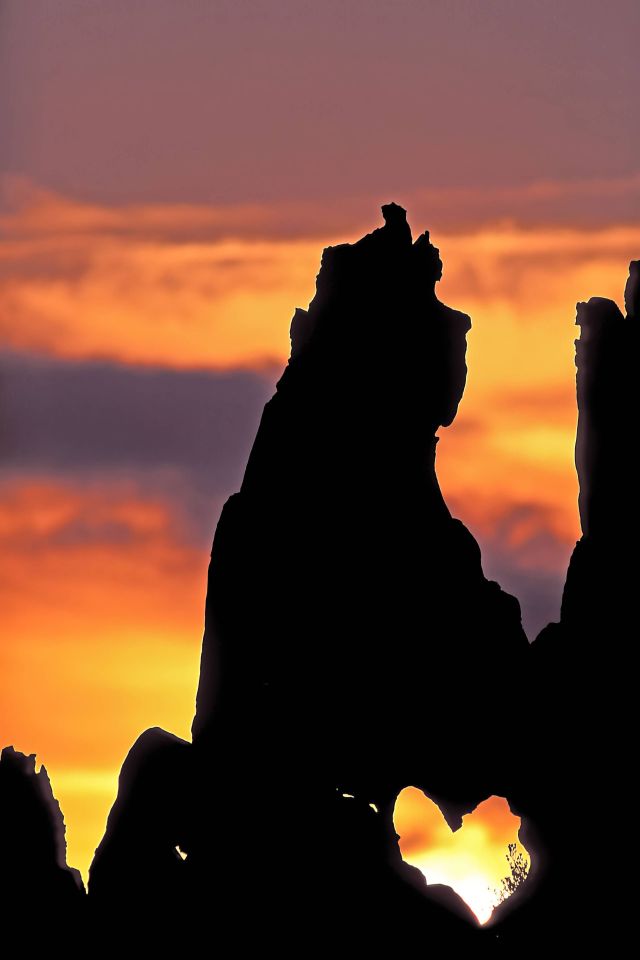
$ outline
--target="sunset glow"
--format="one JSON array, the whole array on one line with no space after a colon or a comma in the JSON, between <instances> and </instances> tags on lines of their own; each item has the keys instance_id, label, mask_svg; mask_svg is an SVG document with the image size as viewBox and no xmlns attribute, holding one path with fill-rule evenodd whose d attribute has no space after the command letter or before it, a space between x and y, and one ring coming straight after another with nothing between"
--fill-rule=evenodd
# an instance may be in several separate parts
<instances>
[{"instance_id":1,"label":"sunset glow","mask_svg":"<svg viewBox=\"0 0 640 960\"><path fill-rule=\"evenodd\" d=\"M354 241L380 224L380 205L393 200L406 208L414 237L428 228L445 265L437 296L470 316L467 387L454 425L438 432L437 471L446 502L479 541L485 574L519 598L529 639L558 616L567 563L579 531L575 466L575 303L597 294L621 302L628 261L640 255L637 95L637 4L620 0L613 14L606 4L505 3L324 0L323 4L155 0L150 4L5 1L0 16L0 113L3 117L0 174L0 746L11 744L45 764L67 823L68 861L86 874L116 791L118 770L138 734L154 725L188 739L194 710L211 542L223 503L239 485L262 410L288 358L290 317L312 299L323 246ZM413 788L404 791L395 810L405 856L435 882L451 883L485 920L517 825L503 800L486 800L453 835L436 807ZM389 342L405 336L402 317L389 316Z\"/></svg>"},{"instance_id":2,"label":"sunset glow","mask_svg":"<svg viewBox=\"0 0 640 960\"><path fill-rule=\"evenodd\" d=\"M512 814L505 798L492 797L482 803L471 813L465 816L459 830L452 832L437 805L415 787L403 789L396 802L393 822L400 837L400 847L404 860L421 870L430 884L444 884L452 887L471 908L481 923L486 923L498 901L503 879L510 873L506 857L509 844L516 843L516 851L528 856L516 836L521 820Z\"/></svg>"}]
</instances>

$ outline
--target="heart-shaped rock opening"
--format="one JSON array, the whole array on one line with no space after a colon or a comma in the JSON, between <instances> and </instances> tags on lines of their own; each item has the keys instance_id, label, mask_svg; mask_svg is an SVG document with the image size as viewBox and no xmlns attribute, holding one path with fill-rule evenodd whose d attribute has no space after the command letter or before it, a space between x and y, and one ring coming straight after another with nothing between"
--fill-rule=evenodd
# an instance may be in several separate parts
<instances>
[{"instance_id":1,"label":"heart-shaped rock opening","mask_svg":"<svg viewBox=\"0 0 640 960\"><path fill-rule=\"evenodd\" d=\"M453 832L438 805L417 788L409 786L401 792L395 804L394 822L403 859L425 875L428 884L444 884L451 887L466 902L482 924L487 922L498 903L510 896L525 877L529 866L529 854L517 838L521 820L512 813L505 798L494 796L481 803L474 811L462 818L462 826Z\"/></svg>"}]
</instances>

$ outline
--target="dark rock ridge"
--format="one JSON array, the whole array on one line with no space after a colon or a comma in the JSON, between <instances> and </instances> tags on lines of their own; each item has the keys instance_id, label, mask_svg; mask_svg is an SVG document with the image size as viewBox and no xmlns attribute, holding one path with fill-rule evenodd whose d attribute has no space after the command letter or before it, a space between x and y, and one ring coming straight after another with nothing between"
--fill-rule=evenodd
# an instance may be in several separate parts
<instances>
[{"instance_id":1,"label":"dark rock ridge","mask_svg":"<svg viewBox=\"0 0 640 960\"><path fill-rule=\"evenodd\" d=\"M632 629L637 617L634 553L639 531L635 500L635 435L638 417L635 338L640 304L639 261L633 261L625 293L626 317L613 301L595 297L576 306L581 335L576 342L578 421L575 458L580 485L579 506L583 534L571 557L562 602L560 622L546 627L532 645L528 673L533 709L520 752L523 779L510 798L514 811L524 817L521 837L532 856L532 881L494 914L492 924L505 946L526 941L533 950L551 942L579 947L599 943L610 953L622 952L634 924L636 888L627 875L637 851L628 806L635 791L637 676L632 664Z\"/></svg>"},{"instance_id":2,"label":"dark rock ridge","mask_svg":"<svg viewBox=\"0 0 640 960\"><path fill-rule=\"evenodd\" d=\"M452 826L489 793L506 793L513 736L497 727L497 706L508 682L521 671L528 648L517 601L483 576L478 543L446 507L435 475L436 430L453 422L465 386L467 316L440 303L434 291L443 266L426 232L413 243L404 210L391 203L383 208L385 225L355 244L326 249L309 311L297 310L291 323L292 353L273 398L266 405L240 490L224 506L214 540L207 593L205 630L192 748L153 730L138 740L123 767L118 798L90 873L90 899L98 912L129 903L136 887L168 910L180 901L212 915L220 931L244 930L247 947L267 943L298 952L312 935L371 949L386 939L467 941L478 933L469 908L448 888L432 887L401 859L392 819L394 801L402 787L416 783L440 802ZM478 741L492 744L488 753L477 748Z\"/></svg>"},{"instance_id":3,"label":"dark rock ridge","mask_svg":"<svg viewBox=\"0 0 640 960\"><path fill-rule=\"evenodd\" d=\"M120 911L137 906L143 890L145 900L179 904L184 898L185 876L180 844L185 845L189 819L188 800L190 796L190 744L157 727L144 732L132 747L123 765L119 778L118 794L108 818L105 836L96 851L90 870L90 889L93 900L104 898L118 902Z\"/></svg>"},{"instance_id":4,"label":"dark rock ridge","mask_svg":"<svg viewBox=\"0 0 640 960\"><path fill-rule=\"evenodd\" d=\"M285 899L314 928L322 914L332 929L363 930L373 912L378 921L366 935L372 940L399 928L451 933L451 919L426 898L429 892L401 862L392 821L393 802L402 787L416 783L439 801L453 825L489 793L504 793L513 739L497 726L498 707L506 686L520 671L528 648L517 602L484 577L477 542L446 506L435 475L436 430L453 422L465 386L467 316L441 304L434 291L443 266L426 232L413 243L404 210L391 203L382 209L386 224L357 243L326 249L309 311L297 310L292 321L292 355L274 396L266 405L240 491L226 503L216 532L209 575L204 642L193 739L201 811L193 819L194 839L187 863L217 863L219 888L232 876L245 892L247 862L267 925L278 928L276 903ZM232 917L240 904L225 893L226 908ZM492 744L488 753L478 749L478 741Z\"/></svg>"},{"instance_id":5,"label":"dark rock ridge","mask_svg":"<svg viewBox=\"0 0 640 960\"><path fill-rule=\"evenodd\" d=\"M68 917L75 915L84 897L84 888L78 871L66 866L65 824L59 805L53 794L48 774L44 766L36 773L36 754L26 755L7 745L0 756L0 900L5 916L36 912L43 903L64 925Z\"/></svg>"}]
</instances>

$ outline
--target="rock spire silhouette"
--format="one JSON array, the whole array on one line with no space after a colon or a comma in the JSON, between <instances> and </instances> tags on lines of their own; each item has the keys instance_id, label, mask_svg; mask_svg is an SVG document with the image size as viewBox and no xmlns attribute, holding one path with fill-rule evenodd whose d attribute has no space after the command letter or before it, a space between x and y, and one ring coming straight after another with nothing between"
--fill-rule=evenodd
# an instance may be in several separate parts
<instances>
[{"instance_id":1,"label":"rock spire silhouette","mask_svg":"<svg viewBox=\"0 0 640 960\"><path fill-rule=\"evenodd\" d=\"M582 535L571 556L562 602L560 623L547 625L532 645L527 672L531 708L520 746L521 783L510 797L513 811L524 817L520 837L532 856L530 876L523 888L494 914L492 923L506 947L526 941L534 951L551 942L574 949L598 944L610 952L623 951L633 923L635 888L626 878L636 850L631 830L626 830L628 799L635 791L633 763L637 723L635 715L636 687L635 672L630 666L630 635L636 618L633 550L638 539L632 436L638 416L634 345L639 303L639 261L632 261L625 292L626 317L613 301L597 297L577 304L576 322L581 332L576 344L578 424L576 442L576 464L580 486L579 505Z\"/></svg>"},{"instance_id":2,"label":"rock spire silhouette","mask_svg":"<svg viewBox=\"0 0 640 960\"><path fill-rule=\"evenodd\" d=\"M175 874L182 869L189 902L215 902L217 922L232 928L250 914L267 937L297 948L289 917L294 914L307 930L325 929L330 938L340 929L371 947L382 938L421 937L467 939L477 931L473 915L450 889L430 886L401 859L392 817L395 798L403 787L416 784L437 799L453 827L485 796L507 791L504 773L514 740L509 732L495 738L495 713L486 711L524 661L528 647L517 601L483 576L478 543L446 506L435 473L436 432L453 421L465 387L467 316L440 303L434 289L443 272L441 258L425 232L414 243L404 209L392 203L383 207L384 225L355 243L325 249L309 310L296 310L291 325L292 355L262 416L240 489L225 505L216 530L209 573L201 667L188 777L190 797L170 804L189 813L164 839L169 900L175 900ZM168 747L155 735L137 743L125 764L119 797L91 872L89 891L94 902L117 899L121 877L139 862L140 839L162 834L123 812L144 794ZM484 735L492 745L489 758L475 746ZM165 776L167 797L175 796Z\"/></svg>"}]
</instances>

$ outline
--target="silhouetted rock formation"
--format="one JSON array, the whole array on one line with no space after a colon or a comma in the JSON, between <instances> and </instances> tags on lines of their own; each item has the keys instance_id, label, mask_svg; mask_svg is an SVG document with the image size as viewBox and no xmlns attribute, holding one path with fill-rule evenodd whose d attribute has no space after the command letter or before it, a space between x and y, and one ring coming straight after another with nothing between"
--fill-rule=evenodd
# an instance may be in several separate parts
<instances>
[{"instance_id":1,"label":"silhouetted rock formation","mask_svg":"<svg viewBox=\"0 0 640 960\"><path fill-rule=\"evenodd\" d=\"M190 744L158 728L143 732L130 750L120 773L118 795L109 815L105 837L97 849L90 870L90 888L92 900L98 902L104 895L109 901L118 900L121 909L132 907L136 909L142 890L146 899L153 900L158 907L175 908L186 903L185 866L180 852L187 844L190 796Z\"/></svg>"},{"instance_id":2,"label":"silhouetted rock formation","mask_svg":"<svg viewBox=\"0 0 640 960\"><path fill-rule=\"evenodd\" d=\"M240 490L223 509L212 552L200 683L193 731L198 770L215 763L223 784L235 784L233 811L226 790L205 784L199 795L207 797L200 828L208 859L229 865L251 857L258 887L270 888L276 863L285 898L298 897L296 876L284 866L286 843L269 825L281 822L299 841L313 834L314 897L350 878L331 910L360 899L365 910L403 871L390 818L395 796L406 784L420 785L443 804L452 823L491 792L503 790L502 773L509 748L508 737L496 737L495 718L486 705L496 703L527 650L517 602L483 577L478 544L446 508L435 474L436 429L452 422L465 385L468 317L439 303L434 290L443 266L426 233L413 244L404 211L392 203L383 209L385 226L355 244L326 249L309 311L296 310L292 325L292 357L265 410ZM371 850L359 849L345 862L349 834L344 833L342 792L379 808L385 839L378 856L386 875L372 883ZM212 832L221 818L234 824L228 850ZM480 752L469 729L493 742L492 757ZM283 791L299 798L287 805L283 820Z\"/></svg>"},{"instance_id":3,"label":"silhouetted rock formation","mask_svg":"<svg viewBox=\"0 0 640 960\"><path fill-rule=\"evenodd\" d=\"M637 679L629 661L631 631L636 612L633 553L638 535L635 491L634 437L638 414L633 327L638 315L638 261L632 262L625 295L626 319L614 302L596 297L577 305L577 321L582 333L576 344L578 418L576 462L580 484L579 506L583 535L572 554L563 596L560 623L547 626L532 645L529 672L532 702L538 705L520 754L524 776L519 789L511 796L513 809L524 817L520 837L532 856L531 882L495 913L493 923L504 943L517 944L524 939L532 946L561 941L575 945L601 939L613 953L620 949L634 914L630 909L635 889L622 880L634 859L635 843L621 815L634 788L631 759L635 754Z\"/></svg>"},{"instance_id":4,"label":"silhouetted rock formation","mask_svg":"<svg viewBox=\"0 0 640 960\"><path fill-rule=\"evenodd\" d=\"M433 291L443 266L426 233L413 244L404 211L393 203L383 208L386 225L355 244L326 249L312 304L294 315L292 357L262 418L240 493L229 500L219 523L212 556L194 742L201 750L211 740L219 744L230 727L234 739L270 718L279 752L286 757L302 735L307 743L307 773L313 780L365 791L372 802L385 802L390 790L424 773L424 704L434 716L441 705L446 719L439 740L455 740L463 784L478 751L467 747L468 717L484 714L488 695L514 668L514 657L526 649L517 602L483 577L478 545L460 522L451 518L435 477L436 429L452 422L466 382L465 340L469 318L441 304ZM436 789L436 756L429 760Z\"/></svg>"},{"instance_id":5,"label":"silhouetted rock formation","mask_svg":"<svg viewBox=\"0 0 640 960\"><path fill-rule=\"evenodd\" d=\"M84 897L84 888L78 871L67 867L64 820L44 766L36 773L36 754L26 755L6 746L0 755L0 899L4 916L26 915L39 917L56 918L60 926L77 919L79 908Z\"/></svg>"},{"instance_id":6,"label":"silhouetted rock formation","mask_svg":"<svg viewBox=\"0 0 640 960\"><path fill-rule=\"evenodd\" d=\"M528 652L517 602L483 577L478 543L446 507L435 474L436 431L453 421L465 386L468 317L441 304L434 293L443 265L426 232L413 243L404 210L393 203L383 208L385 225L357 243L326 249L309 311L296 310L291 326L292 356L262 417L240 491L226 503L216 532L209 574L205 630L192 750L162 740L161 732L148 733L133 749L123 769L118 799L91 871L90 894L95 903L120 900L128 876L149 877L153 891L182 877L191 902L215 910L216 927L230 931L251 921L244 946L270 942L298 951L311 935L368 949L390 938L397 945L477 937L473 915L450 889L431 888L400 857L392 820L394 799L405 785L419 785L440 802L452 825L490 793L506 791L514 737L497 726L495 708ZM191 768L177 780L190 785L186 804L169 783L184 755ZM176 846L188 856L176 860Z\"/></svg>"}]
</instances>

